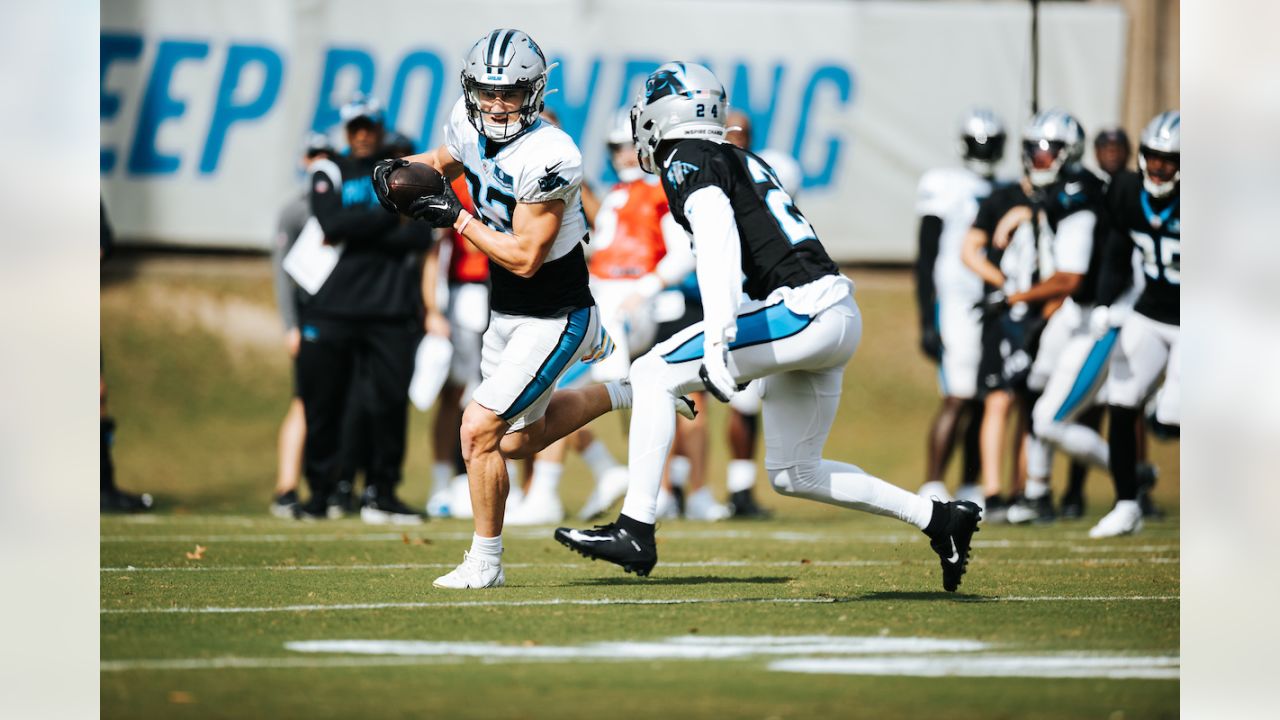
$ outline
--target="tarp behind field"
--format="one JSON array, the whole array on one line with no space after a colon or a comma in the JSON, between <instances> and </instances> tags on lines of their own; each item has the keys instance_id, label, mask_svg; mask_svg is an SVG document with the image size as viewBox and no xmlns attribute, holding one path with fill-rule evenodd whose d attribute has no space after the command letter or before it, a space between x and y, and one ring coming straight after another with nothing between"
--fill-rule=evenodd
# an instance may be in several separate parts
<instances>
[{"instance_id":1,"label":"tarp behind field","mask_svg":"<svg viewBox=\"0 0 1280 720\"><path fill-rule=\"evenodd\" d=\"M101 172L107 208L121 238L149 244L252 248L268 247L279 207L301 187L297 160L307 131L336 131L338 107L356 90L373 93L387 106L394 125L423 148L442 142L441 125L461 91L457 75L470 44L494 26L527 30L559 66L550 74L548 103L583 150L592 182L610 181L603 136L617 109L631 101L649 71L665 60L682 59L706 63L719 75L735 105L754 118L757 149L774 147L799 159L805 180L799 203L837 260L900 261L914 257L913 203L916 180L927 167L955 162L957 118L971 105L988 105L1004 117L1013 131L1003 170L1017 172L1017 133L1030 108L1028 3L665 0L549 0L470 2L325 0L181 2L166 0L114 0L101 4ZM1048 3L1042 9L1041 105L1067 107L1090 130L1120 119L1126 18L1116 5Z\"/></svg>"}]
</instances>

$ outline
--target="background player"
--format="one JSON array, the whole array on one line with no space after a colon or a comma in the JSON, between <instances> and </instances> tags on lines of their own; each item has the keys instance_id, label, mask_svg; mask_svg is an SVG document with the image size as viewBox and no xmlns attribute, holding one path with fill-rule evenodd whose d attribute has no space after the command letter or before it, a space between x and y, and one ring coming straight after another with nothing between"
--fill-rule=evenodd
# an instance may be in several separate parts
<instances>
[{"instance_id":1,"label":"background player","mask_svg":"<svg viewBox=\"0 0 1280 720\"><path fill-rule=\"evenodd\" d=\"M1124 173L1112 182L1108 196L1115 234L1109 247L1094 322L1100 325L1122 324L1110 362L1110 373L1105 390L1111 419L1109 433L1110 466L1117 493L1117 505L1090 530L1089 537L1100 538L1139 532L1143 524L1138 497L1136 420L1139 411L1155 391L1162 374L1165 380L1156 404L1156 421L1171 425L1180 425L1180 112L1175 110L1161 113L1146 126L1140 138L1139 157L1140 174ZM1146 283L1131 312L1121 321L1113 316L1111 304L1131 277L1128 260L1135 246L1141 255L1141 265Z\"/></svg>"},{"instance_id":2,"label":"background player","mask_svg":"<svg viewBox=\"0 0 1280 720\"><path fill-rule=\"evenodd\" d=\"M939 168L928 171L920 180L916 208L919 217L919 254L915 268L922 351L939 365L938 376L942 400L927 435L925 482L918 491L922 496L949 499L943 476L958 437L963 437L962 483L956 496L982 504L983 495L975 485L981 465L978 442L984 407L976 395L982 349L982 314L975 306L983 296L982 280L964 265L961 258L962 243L977 214L979 203L991 193L996 166L1003 155L1006 136L1003 122L987 109L970 110L961 122L960 141L963 168Z\"/></svg>"},{"instance_id":3,"label":"background player","mask_svg":"<svg viewBox=\"0 0 1280 720\"><path fill-rule=\"evenodd\" d=\"M810 226L766 164L756 156L723 141L725 97L722 85L707 68L693 63L673 62L662 66L647 78L645 91L632 110L633 131L642 168L661 176L673 216L692 234L706 319L657 346L633 365L634 409L629 438L631 484L619 520L592 530L557 529L555 539L588 557L604 559L644 576L656 565L655 506L662 469L674 435L674 417L669 404L682 392L704 388L726 403L744 382L764 377L765 468L775 488L784 494L895 517L925 531L942 560L945 589L955 590L967 563L970 540L981 514L973 503L942 503L921 498L864 472L860 467L820 457L839 402L843 370L860 341L861 319L852 295L852 283L839 273ZM740 302L744 289L752 301Z\"/></svg>"}]
</instances>

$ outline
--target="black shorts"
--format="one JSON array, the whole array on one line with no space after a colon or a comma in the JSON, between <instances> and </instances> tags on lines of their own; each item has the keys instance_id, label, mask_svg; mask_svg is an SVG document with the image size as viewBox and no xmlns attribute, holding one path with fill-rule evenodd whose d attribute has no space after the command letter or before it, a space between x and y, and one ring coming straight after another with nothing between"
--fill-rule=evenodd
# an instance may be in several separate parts
<instances>
[{"instance_id":1,"label":"black shorts","mask_svg":"<svg viewBox=\"0 0 1280 720\"><path fill-rule=\"evenodd\" d=\"M980 396L996 390L1021 391L1025 389L1040 332L1044 327L1037 310L1016 319L1007 311L984 324L982 334L982 355L979 366L978 389Z\"/></svg>"}]
</instances>

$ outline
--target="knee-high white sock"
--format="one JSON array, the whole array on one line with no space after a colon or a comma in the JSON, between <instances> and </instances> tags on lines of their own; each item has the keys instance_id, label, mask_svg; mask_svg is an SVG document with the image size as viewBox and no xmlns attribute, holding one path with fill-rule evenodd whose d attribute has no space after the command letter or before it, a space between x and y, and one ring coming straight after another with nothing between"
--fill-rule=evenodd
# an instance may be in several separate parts
<instances>
[{"instance_id":1,"label":"knee-high white sock","mask_svg":"<svg viewBox=\"0 0 1280 720\"><path fill-rule=\"evenodd\" d=\"M432 468L432 494L439 493L448 490L454 474L453 469L453 464L448 462L434 462Z\"/></svg>"},{"instance_id":2,"label":"knee-high white sock","mask_svg":"<svg viewBox=\"0 0 1280 720\"><path fill-rule=\"evenodd\" d=\"M754 460L737 459L729 461L727 470L726 487L730 493L748 490L755 486L756 478L756 465Z\"/></svg>"},{"instance_id":3,"label":"knee-high white sock","mask_svg":"<svg viewBox=\"0 0 1280 720\"><path fill-rule=\"evenodd\" d=\"M564 468L562 463L551 461L535 460L533 467L529 496L541 495L555 497L558 493L558 487Z\"/></svg>"},{"instance_id":4,"label":"knee-high white sock","mask_svg":"<svg viewBox=\"0 0 1280 720\"><path fill-rule=\"evenodd\" d=\"M1029 434L1026 438L1026 450L1027 472L1028 478L1043 481L1050 477L1052 465L1052 446L1045 440L1033 434Z\"/></svg>"},{"instance_id":5,"label":"knee-high white sock","mask_svg":"<svg viewBox=\"0 0 1280 720\"><path fill-rule=\"evenodd\" d=\"M674 455L671 459L667 467L668 475L672 488L683 488L687 483L691 474L691 462L687 457L679 455Z\"/></svg>"},{"instance_id":6,"label":"knee-high white sock","mask_svg":"<svg viewBox=\"0 0 1280 720\"><path fill-rule=\"evenodd\" d=\"M825 503L895 518L911 524L922 530L928 526L933 512L933 501L893 485L867 473L858 466L824 459L817 463L807 463L802 466L769 471L772 483L779 492Z\"/></svg>"},{"instance_id":7,"label":"knee-high white sock","mask_svg":"<svg viewBox=\"0 0 1280 720\"><path fill-rule=\"evenodd\" d=\"M604 474L618 466L618 463L605 444L597 438L581 452L581 456L588 466L595 480L599 481Z\"/></svg>"},{"instance_id":8,"label":"knee-high white sock","mask_svg":"<svg viewBox=\"0 0 1280 720\"><path fill-rule=\"evenodd\" d=\"M637 521L651 524L655 522L657 497L665 464L675 434L674 395L662 388L642 387L633 396L634 403L629 434L629 470L630 482L621 513Z\"/></svg>"}]
</instances>

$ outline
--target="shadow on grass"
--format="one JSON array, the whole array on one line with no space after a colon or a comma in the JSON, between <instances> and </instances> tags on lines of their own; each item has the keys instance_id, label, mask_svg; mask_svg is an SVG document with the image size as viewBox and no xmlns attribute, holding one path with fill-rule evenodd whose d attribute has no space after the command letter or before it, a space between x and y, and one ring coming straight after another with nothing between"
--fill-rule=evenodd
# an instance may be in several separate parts
<instances>
[{"instance_id":1,"label":"shadow on grass","mask_svg":"<svg viewBox=\"0 0 1280 720\"><path fill-rule=\"evenodd\" d=\"M565 583L566 586L606 586L625 585L629 586L648 585L668 586L718 584L784 584L791 581L792 577L777 576L727 577L705 576L654 577L640 578L627 574L613 577L601 578L591 578Z\"/></svg>"},{"instance_id":2,"label":"shadow on grass","mask_svg":"<svg viewBox=\"0 0 1280 720\"><path fill-rule=\"evenodd\" d=\"M971 601L984 601L991 599L986 596L959 592L932 591L930 592L882 591L868 593L863 595L846 597L841 599L842 602L877 601L944 601L948 600Z\"/></svg>"}]
</instances>

